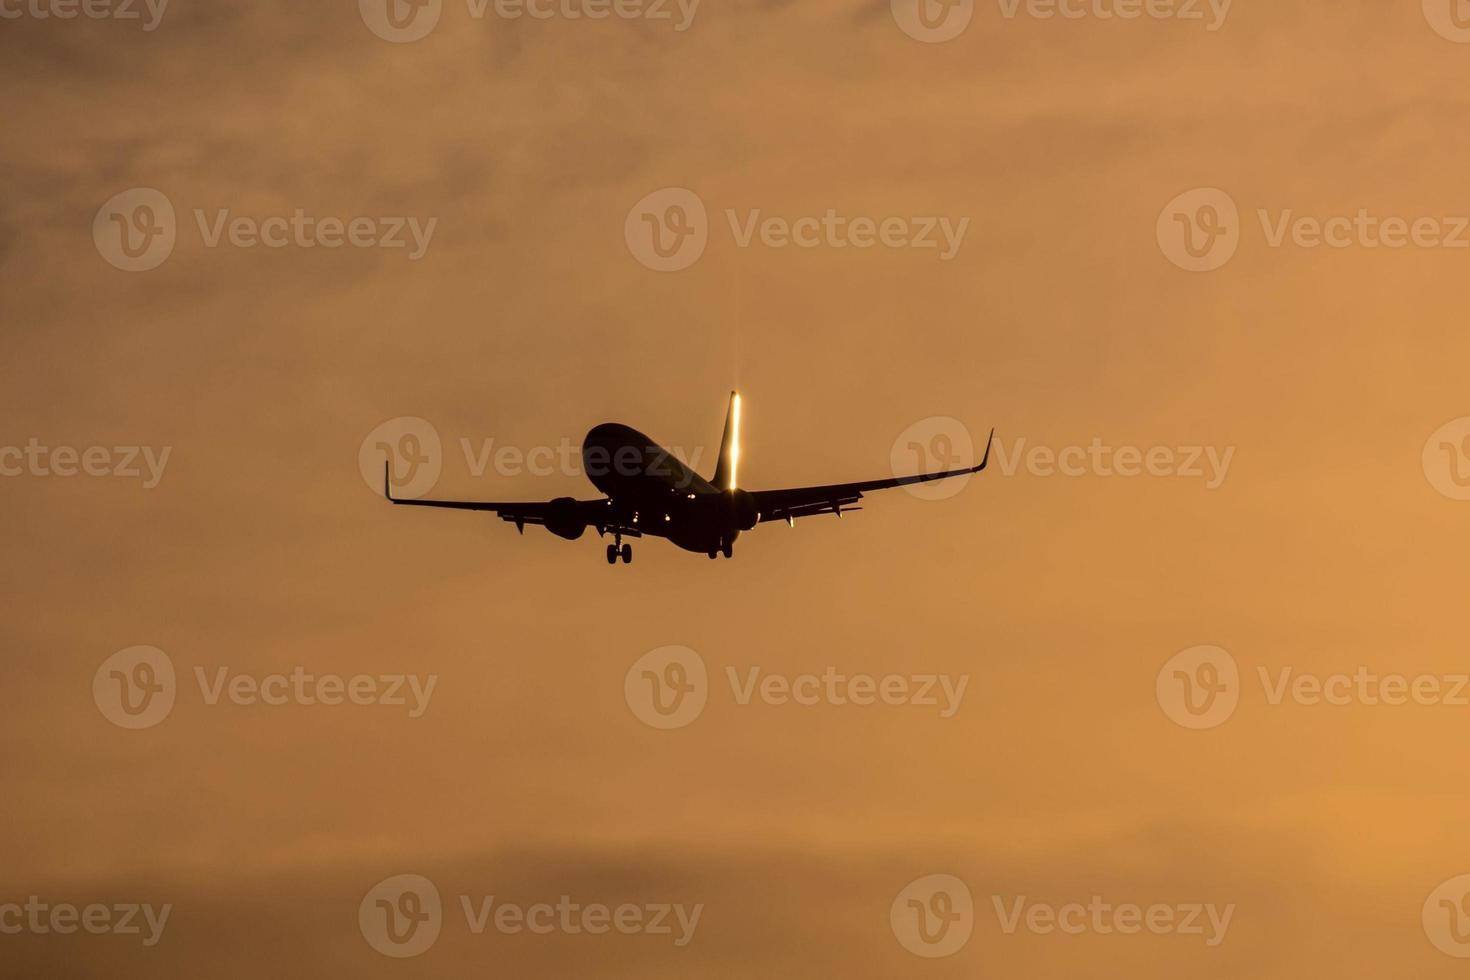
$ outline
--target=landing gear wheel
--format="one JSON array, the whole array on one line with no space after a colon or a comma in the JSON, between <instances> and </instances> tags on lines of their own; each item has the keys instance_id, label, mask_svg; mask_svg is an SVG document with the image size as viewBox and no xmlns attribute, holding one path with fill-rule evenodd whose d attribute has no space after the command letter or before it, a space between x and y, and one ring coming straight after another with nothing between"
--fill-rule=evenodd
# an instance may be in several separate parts
<instances>
[{"instance_id":1,"label":"landing gear wheel","mask_svg":"<svg viewBox=\"0 0 1470 980\"><path fill-rule=\"evenodd\" d=\"M717 558L718 554L719 553L717 549L712 549L707 552L708 558L712 560Z\"/></svg>"},{"instance_id":2,"label":"landing gear wheel","mask_svg":"<svg viewBox=\"0 0 1470 980\"><path fill-rule=\"evenodd\" d=\"M616 545L609 544L606 549L606 559L609 564L615 564L618 558L618 549Z\"/></svg>"},{"instance_id":3,"label":"landing gear wheel","mask_svg":"<svg viewBox=\"0 0 1470 980\"><path fill-rule=\"evenodd\" d=\"M630 543L625 543L621 545L620 554L622 560L624 564L629 564L632 560L632 552Z\"/></svg>"},{"instance_id":4,"label":"landing gear wheel","mask_svg":"<svg viewBox=\"0 0 1470 980\"><path fill-rule=\"evenodd\" d=\"M733 553L733 542L723 542L721 546L721 551L724 557L728 559L732 557Z\"/></svg>"}]
</instances>

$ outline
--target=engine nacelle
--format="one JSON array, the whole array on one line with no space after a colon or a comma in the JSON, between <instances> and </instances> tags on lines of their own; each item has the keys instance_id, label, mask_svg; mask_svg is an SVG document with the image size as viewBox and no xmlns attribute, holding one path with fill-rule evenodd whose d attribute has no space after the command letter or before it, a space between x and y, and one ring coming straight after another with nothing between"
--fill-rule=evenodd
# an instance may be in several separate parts
<instances>
[{"instance_id":1,"label":"engine nacelle","mask_svg":"<svg viewBox=\"0 0 1470 980\"><path fill-rule=\"evenodd\" d=\"M586 525L577 515L576 501L569 497L554 498L549 504L545 524L546 529L557 536L570 540L575 540L581 537L586 529Z\"/></svg>"},{"instance_id":2,"label":"engine nacelle","mask_svg":"<svg viewBox=\"0 0 1470 980\"><path fill-rule=\"evenodd\" d=\"M726 492L725 499L732 526L739 531L748 531L754 528L758 522L759 516L756 502L753 496L745 490L735 489Z\"/></svg>"}]
</instances>

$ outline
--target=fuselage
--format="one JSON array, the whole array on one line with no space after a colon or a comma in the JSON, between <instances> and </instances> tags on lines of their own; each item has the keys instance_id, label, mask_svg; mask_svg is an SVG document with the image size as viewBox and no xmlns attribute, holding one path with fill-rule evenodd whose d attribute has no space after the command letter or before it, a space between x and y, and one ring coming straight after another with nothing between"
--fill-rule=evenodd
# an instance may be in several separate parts
<instances>
[{"instance_id":1,"label":"fuselage","mask_svg":"<svg viewBox=\"0 0 1470 980\"><path fill-rule=\"evenodd\" d=\"M641 534L666 538L679 547L693 552L711 552L733 543L741 529L755 526L753 504L743 492L718 488L692 470L682 460L639 431L618 423L603 423L591 429L583 440L582 461L588 480L611 501L610 506L620 519L637 528Z\"/></svg>"}]
</instances>

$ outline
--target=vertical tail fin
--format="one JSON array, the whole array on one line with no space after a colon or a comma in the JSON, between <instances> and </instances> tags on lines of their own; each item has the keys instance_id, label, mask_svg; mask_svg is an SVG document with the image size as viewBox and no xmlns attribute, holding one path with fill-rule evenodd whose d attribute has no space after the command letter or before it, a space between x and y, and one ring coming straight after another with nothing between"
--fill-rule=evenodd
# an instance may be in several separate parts
<instances>
[{"instance_id":1,"label":"vertical tail fin","mask_svg":"<svg viewBox=\"0 0 1470 980\"><path fill-rule=\"evenodd\" d=\"M723 432L717 465L712 481L715 487L722 491L735 489L737 484L740 449L740 394L732 390Z\"/></svg>"}]
</instances>

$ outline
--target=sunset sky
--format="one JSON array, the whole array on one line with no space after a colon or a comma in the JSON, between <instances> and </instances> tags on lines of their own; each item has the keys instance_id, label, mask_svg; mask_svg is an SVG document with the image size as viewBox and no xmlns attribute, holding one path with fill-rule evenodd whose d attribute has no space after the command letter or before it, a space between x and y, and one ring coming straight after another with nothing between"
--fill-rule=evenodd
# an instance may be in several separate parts
<instances>
[{"instance_id":1,"label":"sunset sky","mask_svg":"<svg viewBox=\"0 0 1470 980\"><path fill-rule=\"evenodd\" d=\"M599 0L556 0L535 17L471 0L130 4L129 17L40 16L66 0L0 0L0 394L7 709L0 718L0 974L37 977L476 976L756 977L1453 977L1470 950L1470 844L1463 546L1470 527L1469 395L1462 292L1470 259L1469 39L1449 2L1066 0L1067 18L1041 0L758 3L633 0L594 20ZM626 422L713 470L729 390L744 394L741 484L756 490L889 476L911 450L996 440L989 468L952 494L871 493L861 514L761 525L720 562L644 538L631 565L608 568L595 532L573 542L479 514L389 507L374 488L378 436L423 422L439 441L433 496L511 500L598 495L574 467L495 464L494 449L553 456L603 420ZM692 936L476 930L464 911L494 902L702 907ZM1082 928L1075 935L1006 919L1017 906L1058 910L1096 897L1112 906L1231 909L1223 935ZM403 874L431 880L443 902L439 938L416 956L381 955L366 925L379 884ZM753 675L930 678L939 704L741 701ZM707 669L702 713L680 728L649 726L629 693L640 657L684 647ZM938 874L962 881L973 903L969 938L945 956L903 932L907 889ZM155 647L174 671L167 712L131 729L107 708L111 657ZM48 905L170 907L161 935L12 930L31 895ZM289 686L292 676L398 678L405 703L319 704ZM704 250L664 270L637 233L678 201ZM1232 713L1204 719L1179 706L1217 675ZM281 705L229 695L280 675ZM946 718L942 680L964 692Z\"/></svg>"}]
</instances>

